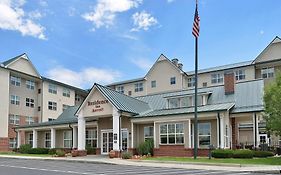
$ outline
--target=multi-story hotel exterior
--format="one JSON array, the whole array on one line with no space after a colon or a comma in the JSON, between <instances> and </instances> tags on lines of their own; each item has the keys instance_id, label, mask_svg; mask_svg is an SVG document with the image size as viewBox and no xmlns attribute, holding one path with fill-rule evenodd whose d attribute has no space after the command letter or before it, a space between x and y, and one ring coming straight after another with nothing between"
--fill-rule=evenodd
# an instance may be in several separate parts
<instances>
[{"instance_id":1,"label":"multi-story hotel exterior","mask_svg":"<svg viewBox=\"0 0 281 175\"><path fill-rule=\"evenodd\" d=\"M40 97L36 94L36 100L40 101L42 108L42 114L35 113L40 119L38 123L16 127L18 147L24 143L31 143L33 147L68 148L77 148L83 155L87 144L97 149L97 154L107 154L112 150L117 153L121 150L135 151L139 144L148 139L154 139L154 155L192 156L193 151L194 87L194 72L183 72L183 65L176 59L169 60L165 55L161 55L144 77L126 81L114 83L106 86L95 84L81 104L69 107L61 114L62 110L55 114L49 111L53 109L53 104L48 103L55 97L50 96L54 89L51 84L50 80L37 78L41 85L47 89ZM277 36L254 60L206 69L199 71L198 109L199 129L199 155L206 155L209 144L217 148L232 148L248 146L257 147L262 143L269 144L278 144L279 138L273 135L268 135L265 130L265 125L262 115L264 109L263 98L264 88L274 77L281 64L281 39ZM14 91L8 91L18 82L13 73L7 73L11 70L3 63L1 71L1 82L9 82L0 87L3 97L8 103L0 107L1 115L6 117L1 124L7 134L1 137L7 138L8 132L7 119L12 110L5 105L12 106L17 104L17 97L12 97ZM68 87L74 92L69 95L80 93L83 99L83 91ZM48 118L58 118L48 122ZM48 104L48 108L44 109L44 105ZM24 71L19 66L20 72Z\"/></svg>"}]
</instances>

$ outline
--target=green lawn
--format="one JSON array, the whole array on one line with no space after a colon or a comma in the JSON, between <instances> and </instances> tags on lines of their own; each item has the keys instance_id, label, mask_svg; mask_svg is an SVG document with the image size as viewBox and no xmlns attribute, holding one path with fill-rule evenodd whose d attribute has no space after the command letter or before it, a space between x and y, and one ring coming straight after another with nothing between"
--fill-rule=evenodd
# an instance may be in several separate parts
<instances>
[{"instance_id":1,"label":"green lawn","mask_svg":"<svg viewBox=\"0 0 281 175\"><path fill-rule=\"evenodd\" d=\"M227 159L217 159L211 158L213 159L203 158L199 158L195 160L193 158L181 157L152 157L148 158L141 159L144 160L164 161L162 162L169 161L181 162L200 163L221 163L239 164L243 165L248 164L270 165L281 165L281 157L262 158L244 159L235 159L231 158Z\"/></svg>"},{"instance_id":2,"label":"green lawn","mask_svg":"<svg viewBox=\"0 0 281 175\"><path fill-rule=\"evenodd\" d=\"M39 157L53 157L51 155L47 154L24 154L12 152L0 152L0 155L4 155L19 156L24 156Z\"/></svg>"}]
</instances>

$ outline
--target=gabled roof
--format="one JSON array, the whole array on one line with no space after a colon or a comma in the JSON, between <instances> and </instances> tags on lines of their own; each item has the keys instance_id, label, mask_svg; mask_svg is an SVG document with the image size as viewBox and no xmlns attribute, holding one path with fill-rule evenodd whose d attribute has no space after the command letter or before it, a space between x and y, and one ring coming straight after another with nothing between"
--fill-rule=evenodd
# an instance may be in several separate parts
<instances>
[{"instance_id":1,"label":"gabled roof","mask_svg":"<svg viewBox=\"0 0 281 175\"><path fill-rule=\"evenodd\" d=\"M148 103L141 101L137 99L118 92L110 88L95 83L93 87L88 95L84 101L80 106L76 113L77 114L83 107L87 101L88 98L90 97L94 90L98 90L116 109L122 112L128 112L134 114L138 114L145 111L150 110Z\"/></svg>"}]
</instances>

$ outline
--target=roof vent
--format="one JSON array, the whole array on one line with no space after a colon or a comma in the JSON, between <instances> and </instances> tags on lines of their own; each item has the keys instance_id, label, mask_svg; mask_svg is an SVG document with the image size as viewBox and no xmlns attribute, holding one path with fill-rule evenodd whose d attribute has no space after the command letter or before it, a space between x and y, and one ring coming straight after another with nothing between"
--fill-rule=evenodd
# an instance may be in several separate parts
<instances>
[{"instance_id":1,"label":"roof vent","mask_svg":"<svg viewBox=\"0 0 281 175\"><path fill-rule=\"evenodd\" d=\"M180 61L176 58L175 58L171 60L174 65L178 66L178 61Z\"/></svg>"},{"instance_id":2,"label":"roof vent","mask_svg":"<svg viewBox=\"0 0 281 175\"><path fill-rule=\"evenodd\" d=\"M182 63L178 63L178 68L182 70L183 66L183 64Z\"/></svg>"}]
</instances>

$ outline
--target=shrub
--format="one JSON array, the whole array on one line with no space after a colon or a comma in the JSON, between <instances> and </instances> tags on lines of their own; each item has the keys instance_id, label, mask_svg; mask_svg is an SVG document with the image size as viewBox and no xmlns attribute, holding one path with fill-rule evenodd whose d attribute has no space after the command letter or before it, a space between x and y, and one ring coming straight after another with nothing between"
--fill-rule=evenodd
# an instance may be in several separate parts
<instances>
[{"instance_id":1,"label":"shrub","mask_svg":"<svg viewBox=\"0 0 281 175\"><path fill-rule=\"evenodd\" d=\"M274 153L269 151L253 151L253 156L256 157L263 158L270 157L274 156Z\"/></svg>"},{"instance_id":2,"label":"shrub","mask_svg":"<svg viewBox=\"0 0 281 175\"><path fill-rule=\"evenodd\" d=\"M122 159L129 159L133 156L132 155L130 152L122 152Z\"/></svg>"},{"instance_id":3,"label":"shrub","mask_svg":"<svg viewBox=\"0 0 281 175\"><path fill-rule=\"evenodd\" d=\"M29 150L28 154L48 154L49 150L50 149L44 148L33 148Z\"/></svg>"},{"instance_id":4,"label":"shrub","mask_svg":"<svg viewBox=\"0 0 281 175\"><path fill-rule=\"evenodd\" d=\"M253 158L254 154L253 155L253 151L245 149L246 150L234 150L233 153L233 158Z\"/></svg>"},{"instance_id":5,"label":"shrub","mask_svg":"<svg viewBox=\"0 0 281 175\"><path fill-rule=\"evenodd\" d=\"M212 157L217 158L231 158L233 155L233 150L224 149L226 150L222 149L216 149L218 150L213 150L211 153Z\"/></svg>"},{"instance_id":6,"label":"shrub","mask_svg":"<svg viewBox=\"0 0 281 175\"><path fill-rule=\"evenodd\" d=\"M153 140L151 139L147 140L145 142L141 143L137 149L139 155L149 155L147 154L153 155L153 146L154 148Z\"/></svg>"},{"instance_id":7,"label":"shrub","mask_svg":"<svg viewBox=\"0 0 281 175\"><path fill-rule=\"evenodd\" d=\"M20 145L19 152L24 154L28 154L29 152L32 148L33 147L29 144L22 144L24 145Z\"/></svg>"},{"instance_id":8,"label":"shrub","mask_svg":"<svg viewBox=\"0 0 281 175\"><path fill-rule=\"evenodd\" d=\"M65 151L60 149L57 149L56 151L56 155L59 157L65 157Z\"/></svg>"},{"instance_id":9,"label":"shrub","mask_svg":"<svg viewBox=\"0 0 281 175\"><path fill-rule=\"evenodd\" d=\"M51 149L49 149L48 154L51 155L55 155L57 150L58 149L53 148Z\"/></svg>"},{"instance_id":10,"label":"shrub","mask_svg":"<svg viewBox=\"0 0 281 175\"><path fill-rule=\"evenodd\" d=\"M96 148L92 147L89 145L86 146L87 153L88 155L92 155L96 154Z\"/></svg>"}]
</instances>

